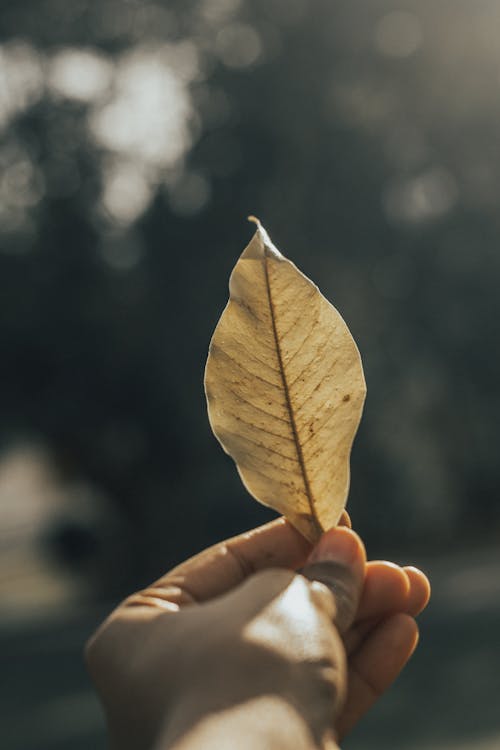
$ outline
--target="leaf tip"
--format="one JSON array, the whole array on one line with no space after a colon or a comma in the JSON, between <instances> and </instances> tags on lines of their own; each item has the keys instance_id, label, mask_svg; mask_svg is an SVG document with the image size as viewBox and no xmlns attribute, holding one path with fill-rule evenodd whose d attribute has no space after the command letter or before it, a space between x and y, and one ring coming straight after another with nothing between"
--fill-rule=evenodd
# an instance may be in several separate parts
<instances>
[{"instance_id":1,"label":"leaf tip","mask_svg":"<svg viewBox=\"0 0 500 750\"><path fill-rule=\"evenodd\" d=\"M271 240L266 230L263 226L258 218L253 215L250 215L246 218L251 222L255 223L257 227L257 231L256 233L260 240L262 253L267 257L284 258L280 252L275 246Z\"/></svg>"}]
</instances>

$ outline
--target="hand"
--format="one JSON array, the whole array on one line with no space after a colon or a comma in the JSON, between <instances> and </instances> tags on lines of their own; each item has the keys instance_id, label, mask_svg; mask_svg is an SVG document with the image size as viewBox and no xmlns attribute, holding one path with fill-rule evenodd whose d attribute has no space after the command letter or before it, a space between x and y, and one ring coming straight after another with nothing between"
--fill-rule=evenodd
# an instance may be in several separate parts
<instances>
[{"instance_id":1,"label":"hand","mask_svg":"<svg viewBox=\"0 0 500 750\"><path fill-rule=\"evenodd\" d=\"M87 647L88 665L102 697L115 747L126 748L169 747L220 747L220 732L237 732L239 749L245 736L249 747L333 747L334 730L341 739L399 673L417 644L417 627L413 618L425 605L430 594L426 576L412 568L402 569L390 563L366 562L363 546L357 535L345 528L336 528L324 535L314 550L285 520L281 519L209 549L181 565L147 589L128 598L107 620ZM265 732L269 708L262 697L273 695L271 732L280 731L279 746L251 736L257 725ZM223 728L211 721L212 716L222 716ZM224 717L228 710L233 718L230 730ZM344 647L348 657L347 688ZM304 578L291 573L301 567ZM237 715L240 705L246 706L243 714Z\"/></svg>"}]
</instances>

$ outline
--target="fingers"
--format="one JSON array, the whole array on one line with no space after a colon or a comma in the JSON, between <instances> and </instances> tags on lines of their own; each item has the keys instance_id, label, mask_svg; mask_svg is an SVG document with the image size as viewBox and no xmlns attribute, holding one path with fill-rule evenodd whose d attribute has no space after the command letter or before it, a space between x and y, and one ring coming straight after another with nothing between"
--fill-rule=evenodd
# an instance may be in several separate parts
<instances>
[{"instance_id":1,"label":"fingers","mask_svg":"<svg viewBox=\"0 0 500 750\"><path fill-rule=\"evenodd\" d=\"M182 606L187 603L202 602L225 593L238 585L253 573L266 568L274 567L295 569L303 565L311 549L311 544L283 517L265 525L213 546L178 566L151 586L157 592L161 590L169 591L169 601L172 601L171 592L176 589L180 598L174 602Z\"/></svg>"},{"instance_id":2,"label":"fingers","mask_svg":"<svg viewBox=\"0 0 500 750\"><path fill-rule=\"evenodd\" d=\"M366 561L366 555L363 544L357 534L346 527L337 527L325 533L311 553L306 565L300 572L309 580L319 582L333 594L335 616L334 620L340 633L344 633L353 622L358 608L364 581Z\"/></svg>"},{"instance_id":3,"label":"fingers","mask_svg":"<svg viewBox=\"0 0 500 750\"><path fill-rule=\"evenodd\" d=\"M238 585L254 572L271 567L281 567L295 570L304 564L311 549L311 544L283 517L262 526L215 545L178 566L144 590L135 594L127 600L127 606L144 606L157 607L172 611L190 604L203 602L225 593ZM339 523L350 528L351 522L348 513L344 511Z\"/></svg>"},{"instance_id":4,"label":"fingers","mask_svg":"<svg viewBox=\"0 0 500 750\"><path fill-rule=\"evenodd\" d=\"M430 599L431 593L431 588L430 583L425 574L420 570L412 566L405 566L403 569L409 580L410 584L410 592L406 609L405 611L409 614L416 616L425 609Z\"/></svg>"},{"instance_id":5,"label":"fingers","mask_svg":"<svg viewBox=\"0 0 500 750\"><path fill-rule=\"evenodd\" d=\"M404 609L410 592L410 581L403 569L393 563L375 561L367 564L365 581L357 619L362 620L372 618L387 613Z\"/></svg>"},{"instance_id":6,"label":"fingers","mask_svg":"<svg viewBox=\"0 0 500 750\"><path fill-rule=\"evenodd\" d=\"M277 567L296 569L304 565L312 546L284 517L213 546L178 566L147 588L127 600L127 606L147 606L172 611L189 604L203 602L223 594L237 586L253 573L266 568ZM427 579L416 568L401 569L389 563L370 563L367 567L367 578L361 599L361 609L356 619L367 619L393 611L406 611L414 615L423 608L428 600L430 588ZM351 521L345 510L340 520L341 527L332 530L323 536L316 550L332 547L335 535L352 534L357 541L353 550L354 558L365 560L365 553L362 543L354 533L349 531ZM353 616L352 608L345 603L340 609L340 626L345 630ZM308 577L324 578L332 575L331 571L309 571ZM336 583L338 599L350 584L340 584L341 574ZM403 607L399 602L412 591L413 604ZM309 560L309 569L312 563L326 562L317 557Z\"/></svg>"},{"instance_id":7,"label":"fingers","mask_svg":"<svg viewBox=\"0 0 500 750\"><path fill-rule=\"evenodd\" d=\"M418 630L415 620L408 615L400 613L389 617L375 627L358 651L349 660L348 697L337 728L341 739L350 730L397 677L415 649L418 642Z\"/></svg>"},{"instance_id":8,"label":"fingers","mask_svg":"<svg viewBox=\"0 0 500 750\"><path fill-rule=\"evenodd\" d=\"M365 582L356 623L345 636L345 644L350 666L348 698L341 720L340 733L343 737L371 706L380 694L386 690L402 669L412 654L418 642L418 628L413 618L424 609L430 599L430 584L424 573L416 568L409 566L402 568L391 563L379 561L368 563Z\"/></svg>"},{"instance_id":9,"label":"fingers","mask_svg":"<svg viewBox=\"0 0 500 750\"><path fill-rule=\"evenodd\" d=\"M389 615L399 612L408 614L414 617L424 609L430 599L430 585L426 575L414 567L402 568L390 562L375 561L367 564L365 582L358 611L354 625L345 636L344 640L347 653L351 654L357 649L368 634L382 619L386 619Z\"/></svg>"},{"instance_id":10,"label":"fingers","mask_svg":"<svg viewBox=\"0 0 500 750\"><path fill-rule=\"evenodd\" d=\"M380 616L388 613L401 611L416 617L426 606L430 597L430 583L423 572L413 567L402 568L390 562L375 561L367 563L365 583L357 617L358 621Z\"/></svg>"}]
</instances>

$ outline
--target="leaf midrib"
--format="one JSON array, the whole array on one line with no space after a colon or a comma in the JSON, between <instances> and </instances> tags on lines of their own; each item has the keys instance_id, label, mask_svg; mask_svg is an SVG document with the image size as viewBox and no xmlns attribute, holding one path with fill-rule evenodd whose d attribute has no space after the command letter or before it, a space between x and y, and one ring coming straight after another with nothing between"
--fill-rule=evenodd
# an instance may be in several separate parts
<instances>
[{"instance_id":1,"label":"leaf midrib","mask_svg":"<svg viewBox=\"0 0 500 750\"><path fill-rule=\"evenodd\" d=\"M269 255L265 243L263 243L264 268L265 272L266 289L268 297L273 333L278 360L279 369L282 380L287 410L288 410L292 432L296 449L298 462L303 479L305 492L311 513L311 517L319 534L322 534L322 528L315 508L313 496L307 472L306 465L298 432L289 388L286 376L282 354L280 341L277 330L276 321L276 313L272 293L269 272Z\"/></svg>"}]
</instances>

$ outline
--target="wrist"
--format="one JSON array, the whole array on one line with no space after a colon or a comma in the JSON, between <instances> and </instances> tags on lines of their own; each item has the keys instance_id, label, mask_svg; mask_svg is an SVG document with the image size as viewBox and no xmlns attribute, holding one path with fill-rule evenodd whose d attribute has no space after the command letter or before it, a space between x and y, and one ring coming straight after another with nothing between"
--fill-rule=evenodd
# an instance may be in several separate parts
<instances>
[{"instance_id":1,"label":"wrist","mask_svg":"<svg viewBox=\"0 0 500 750\"><path fill-rule=\"evenodd\" d=\"M274 695L264 695L252 698L244 702L217 711L203 712L197 711L188 705L178 707L169 718L160 736L159 740L154 746L154 750L221 750L238 747L238 750L338 750L333 738L317 737L300 712L282 697Z\"/></svg>"}]
</instances>

